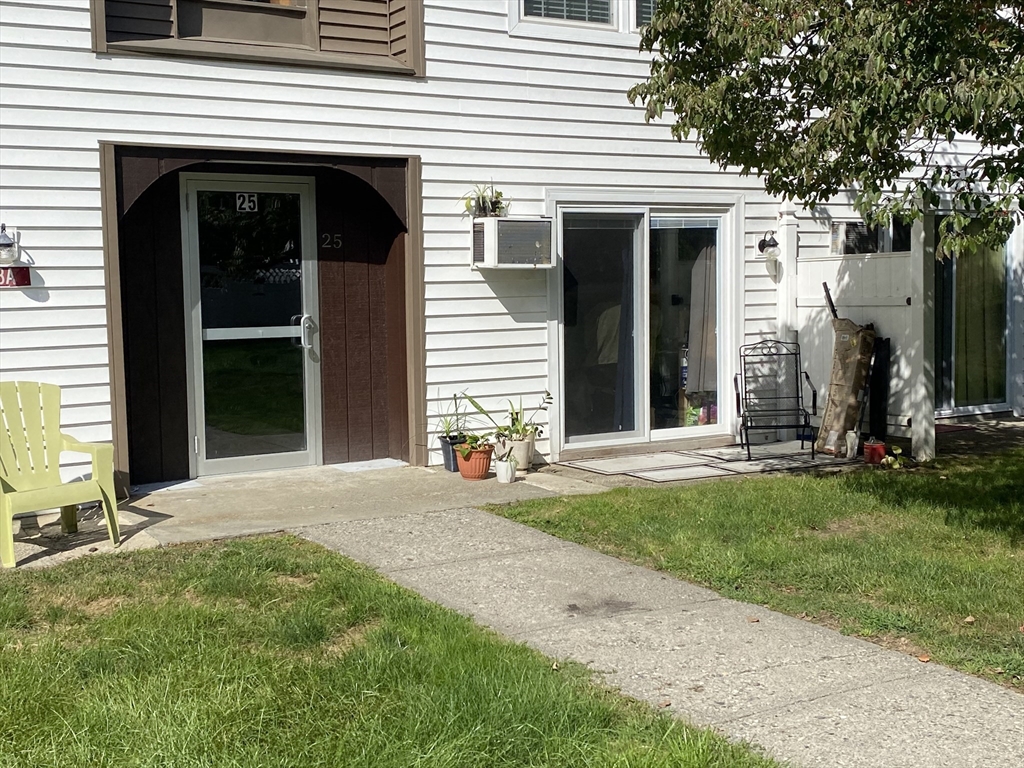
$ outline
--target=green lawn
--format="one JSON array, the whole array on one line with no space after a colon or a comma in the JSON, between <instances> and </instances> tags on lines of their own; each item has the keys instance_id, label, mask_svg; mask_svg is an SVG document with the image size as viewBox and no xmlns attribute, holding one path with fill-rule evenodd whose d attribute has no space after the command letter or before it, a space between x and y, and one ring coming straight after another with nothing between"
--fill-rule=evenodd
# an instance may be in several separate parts
<instances>
[{"instance_id":1,"label":"green lawn","mask_svg":"<svg viewBox=\"0 0 1024 768\"><path fill-rule=\"evenodd\" d=\"M86 558L48 570L0 573L0 766L89 766L264 768L461 766L565 766L769 768L775 764L707 731L696 730L596 686L585 669L567 663L554 670L551 660L473 625L469 620L429 603L340 556L289 536Z\"/></svg>"},{"instance_id":2,"label":"green lawn","mask_svg":"<svg viewBox=\"0 0 1024 768\"><path fill-rule=\"evenodd\" d=\"M942 461L915 470L854 472L836 476L778 476L668 488L620 489L599 495L527 501L495 511L560 537L707 586L729 597L764 605L1003 683L1024 693L1024 450L999 455Z\"/></svg>"}]
</instances>

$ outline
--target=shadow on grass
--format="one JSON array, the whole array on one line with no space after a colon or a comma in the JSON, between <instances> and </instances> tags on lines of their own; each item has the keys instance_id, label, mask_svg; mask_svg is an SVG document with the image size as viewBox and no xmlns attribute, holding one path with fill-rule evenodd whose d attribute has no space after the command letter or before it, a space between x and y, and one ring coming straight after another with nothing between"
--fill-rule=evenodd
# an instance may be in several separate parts
<instances>
[{"instance_id":1,"label":"shadow on grass","mask_svg":"<svg viewBox=\"0 0 1024 768\"><path fill-rule=\"evenodd\" d=\"M923 504L945 511L946 525L982 529L1007 535L1014 546L1024 543L1024 449L1015 449L1002 454L945 458L911 469L891 472L878 470L851 473L842 480L852 490L868 493L884 503L901 507Z\"/></svg>"}]
</instances>

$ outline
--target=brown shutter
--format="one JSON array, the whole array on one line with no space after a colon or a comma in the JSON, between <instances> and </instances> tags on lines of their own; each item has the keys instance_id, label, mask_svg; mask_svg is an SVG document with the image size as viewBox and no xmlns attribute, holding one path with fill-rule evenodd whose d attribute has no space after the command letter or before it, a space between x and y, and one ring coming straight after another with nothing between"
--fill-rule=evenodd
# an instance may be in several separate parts
<instances>
[{"instance_id":1,"label":"brown shutter","mask_svg":"<svg viewBox=\"0 0 1024 768\"><path fill-rule=\"evenodd\" d=\"M108 42L169 38L173 36L173 25L172 0L108 0L105 4L105 21Z\"/></svg>"},{"instance_id":2,"label":"brown shutter","mask_svg":"<svg viewBox=\"0 0 1024 768\"><path fill-rule=\"evenodd\" d=\"M409 64L409 15L408 0L390 0L389 29L390 55L395 58Z\"/></svg>"},{"instance_id":3,"label":"brown shutter","mask_svg":"<svg viewBox=\"0 0 1024 768\"><path fill-rule=\"evenodd\" d=\"M390 18L390 7L393 3L388 0L319 0L320 46L322 51L330 51L387 56L391 55Z\"/></svg>"}]
</instances>

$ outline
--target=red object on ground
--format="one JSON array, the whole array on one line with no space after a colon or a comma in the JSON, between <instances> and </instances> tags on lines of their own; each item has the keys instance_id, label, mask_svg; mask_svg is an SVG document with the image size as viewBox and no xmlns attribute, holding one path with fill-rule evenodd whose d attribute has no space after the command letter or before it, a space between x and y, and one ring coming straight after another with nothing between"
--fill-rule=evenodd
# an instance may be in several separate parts
<instances>
[{"instance_id":1,"label":"red object on ground","mask_svg":"<svg viewBox=\"0 0 1024 768\"><path fill-rule=\"evenodd\" d=\"M863 447L865 463L877 465L881 463L886 454L886 445L882 442L866 442Z\"/></svg>"}]
</instances>

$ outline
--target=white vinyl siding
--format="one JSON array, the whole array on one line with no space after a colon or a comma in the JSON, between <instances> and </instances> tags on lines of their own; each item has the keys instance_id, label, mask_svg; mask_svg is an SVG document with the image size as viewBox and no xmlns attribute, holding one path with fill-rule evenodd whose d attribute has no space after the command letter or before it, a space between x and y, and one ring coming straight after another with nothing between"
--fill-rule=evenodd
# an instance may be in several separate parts
<instances>
[{"instance_id":1,"label":"white vinyl siding","mask_svg":"<svg viewBox=\"0 0 1024 768\"><path fill-rule=\"evenodd\" d=\"M98 142L353 154L418 155L422 157L428 414L439 411L452 394L468 391L499 413L511 398L531 405L549 386L545 274L486 274L470 269L470 225L459 199L476 183L493 183L512 203L512 215L543 215L546 188L656 189L692 197L700 192L742 194L746 199L743 249L744 343L776 334L776 288L754 248L765 231L777 228L778 202L765 194L759 180L719 170L700 155L692 142L675 142L666 123L645 125L642 109L630 106L624 92L648 73L648 61L633 49L598 44L510 37L507 0L428 0L425 7L427 76L424 80L262 64L124 55L97 56L90 49L89 0L0 0L0 103L4 104L0 145L0 218L18 230L33 265L33 288L0 291L0 376L54 381L65 387L64 417L76 437L97 440L111 439ZM433 423L424 426L434 462L438 460ZM827 230L819 246L828 249Z\"/></svg>"}]
</instances>

